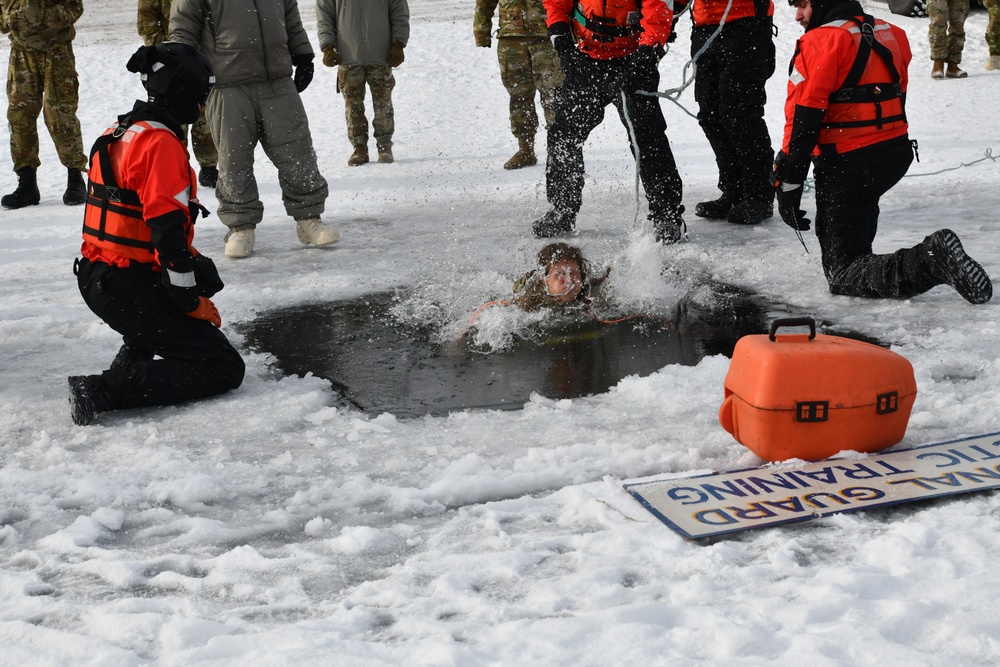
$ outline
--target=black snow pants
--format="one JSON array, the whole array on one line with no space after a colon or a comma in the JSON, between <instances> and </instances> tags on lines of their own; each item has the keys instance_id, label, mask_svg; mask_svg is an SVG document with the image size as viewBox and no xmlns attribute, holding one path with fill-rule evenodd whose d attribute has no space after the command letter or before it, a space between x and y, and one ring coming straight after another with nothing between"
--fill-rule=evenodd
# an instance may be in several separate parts
<instances>
[{"instance_id":1,"label":"black snow pants","mask_svg":"<svg viewBox=\"0 0 1000 667\"><path fill-rule=\"evenodd\" d=\"M734 203L744 202L753 206L767 206L773 201L774 192L768 181L774 155L764 115L766 99L765 84L775 71L775 49L772 38L772 21L769 16L759 18L751 17L728 22L696 62L695 99L699 106L698 120L715 155L719 174L719 189ZM692 57L700 50L717 29L718 25L706 25L693 28L691 49Z\"/></svg>"},{"instance_id":2,"label":"black snow pants","mask_svg":"<svg viewBox=\"0 0 1000 667\"><path fill-rule=\"evenodd\" d=\"M596 60L573 49L562 57L566 78L557 95L555 122L548 128L547 139L546 192L549 203L561 211L576 213L581 209L584 181L583 146L591 131L603 121L606 107L613 103L627 132L630 120L636 138L634 146L629 135L631 152L639 151L639 175L649 202L650 215L654 218L671 218L681 211L682 184L666 134L666 124L657 96L637 94L641 91L657 92L660 74L654 69L639 75L631 58Z\"/></svg>"},{"instance_id":3,"label":"black snow pants","mask_svg":"<svg viewBox=\"0 0 1000 667\"><path fill-rule=\"evenodd\" d=\"M127 368L110 369L101 373L112 401L109 410L174 404L189 400L217 395L239 387L244 377L245 365L239 354L221 331L209 322L190 317L177 310L161 283L159 274L145 268L117 268L102 262L91 262L83 257L77 268L78 284L84 300L93 312L124 338L125 343L143 359Z\"/></svg>"},{"instance_id":4,"label":"black snow pants","mask_svg":"<svg viewBox=\"0 0 1000 667\"><path fill-rule=\"evenodd\" d=\"M813 159L816 193L816 232L821 247L823 268L832 294L876 298L907 298L927 291L942 282L932 275L928 256L921 244L889 254L875 255L872 251L872 244L877 232L880 197L897 183L907 171L913 159L913 150L908 137L904 136L843 154L824 155Z\"/></svg>"}]
</instances>

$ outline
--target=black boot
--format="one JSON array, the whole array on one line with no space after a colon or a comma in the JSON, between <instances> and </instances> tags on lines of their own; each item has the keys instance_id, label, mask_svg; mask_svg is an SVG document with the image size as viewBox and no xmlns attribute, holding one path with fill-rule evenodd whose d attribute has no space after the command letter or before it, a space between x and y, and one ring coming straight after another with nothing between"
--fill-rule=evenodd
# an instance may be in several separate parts
<instances>
[{"instance_id":1,"label":"black boot","mask_svg":"<svg viewBox=\"0 0 1000 667\"><path fill-rule=\"evenodd\" d=\"M980 264L967 255L957 235L952 230L944 229L936 232L927 237L923 243L932 275L938 280L955 288L958 293L970 303L981 304L988 302L992 296L992 284L990 278Z\"/></svg>"},{"instance_id":2,"label":"black boot","mask_svg":"<svg viewBox=\"0 0 1000 667\"><path fill-rule=\"evenodd\" d=\"M682 215L684 211L684 206L679 206L678 208L667 213L650 213L647 219L652 223L655 240L664 245L671 245L679 242L686 233L686 224L683 219Z\"/></svg>"},{"instance_id":3,"label":"black boot","mask_svg":"<svg viewBox=\"0 0 1000 667\"><path fill-rule=\"evenodd\" d=\"M721 197L715 200L706 201L697 203L695 209L695 215L702 218L714 220L726 219L734 205L733 198L723 192Z\"/></svg>"},{"instance_id":4,"label":"black boot","mask_svg":"<svg viewBox=\"0 0 1000 667\"><path fill-rule=\"evenodd\" d=\"M736 204L731 208L727 217L728 222L741 225L755 225L773 216L774 212L773 202L753 202L745 200Z\"/></svg>"},{"instance_id":5,"label":"black boot","mask_svg":"<svg viewBox=\"0 0 1000 667\"><path fill-rule=\"evenodd\" d=\"M216 188L218 177L218 169L214 166L207 166L201 168L199 172L198 181L200 186L208 188Z\"/></svg>"},{"instance_id":6,"label":"black boot","mask_svg":"<svg viewBox=\"0 0 1000 667\"><path fill-rule=\"evenodd\" d=\"M70 206L85 204L87 195L87 188L82 176L82 171L72 168L68 168L68 175L67 188L63 196L63 203Z\"/></svg>"},{"instance_id":7,"label":"black boot","mask_svg":"<svg viewBox=\"0 0 1000 667\"><path fill-rule=\"evenodd\" d=\"M72 376L68 378L68 382L70 391L69 400L71 407L71 416L76 425L89 425L95 423L101 413L108 410L110 406L110 397L102 376L97 375L89 376Z\"/></svg>"},{"instance_id":8,"label":"black boot","mask_svg":"<svg viewBox=\"0 0 1000 667\"><path fill-rule=\"evenodd\" d=\"M34 167L23 167L16 171L18 178L18 185L13 193L3 196L0 200L0 206L7 209L17 209L32 205L38 205L40 202L40 195L37 186L36 175L36 171Z\"/></svg>"},{"instance_id":9,"label":"black boot","mask_svg":"<svg viewBox=\"0 0 1000 667\"><path fill-rule=\"evenodd\" d=\"M576 215L575 213L567 212L553 208L546 213L542 218L534 221L532 227L534 235L539 238L547 238L569 234L574 230Z\"/></svg>"}]
</instances>

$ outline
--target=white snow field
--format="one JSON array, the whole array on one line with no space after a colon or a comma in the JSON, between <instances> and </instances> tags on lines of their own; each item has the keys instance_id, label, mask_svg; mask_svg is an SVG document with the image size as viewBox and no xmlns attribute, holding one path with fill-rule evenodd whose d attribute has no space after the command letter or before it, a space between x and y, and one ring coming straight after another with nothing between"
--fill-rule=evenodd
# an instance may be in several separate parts
<instances>
[{"instance_id":1,"label":"white snow field","mask_svg":"<svg viewBox=\"0 0 1000 667\"><path fill-rule=\"evenodd\" d=\"M537 395L517 411L468 411L409 420L344 408L329 383L315 376L281 377L266 353L247 349L235 326L279 306L346 299L399 287L409 291L403 310L453 336L479 304L504 293L542 245L530 236L530 221L546 210L542 166L508 173L500 167L515 149L494 50L474 48L471 0L411 0L412 36L396 87L396 164L347 168L349 145L333 71L320 65L304 97L322 170L332 187L325 219L339 227L344 240L329 250L301 246L282 208L275 170L260 152L257 172L266 209L253 257L235 262L222 256L224 227L213 217L199 223L196 246L216 259L227 288L215 298L228 333L249 365L243 387L222 397L174 407L105 414L93 427L74 427L68 410L66 376L100 372L114 357L121 339L84 306L70 269L79 249L82 210L61 205L65 174L42 127L41 206L0 214L0 665L131 666L645 665L994 666L1000 663L1000 494L985 493L833 517L701 543L684 540L649 514L620 488L624 480L760 466L716 421L729 360L721 356L624 380L606 394L557 402ZM588 177L575 241L598 263L611 263L614 294L626 309L662 310L710 279L740 285L825 322L881 339L913 363L919 392L902 447L1000 431L1000 318L997 301L972 307L946 286L909 300L871 301L828 294L814 236L806 234L810 255L778 217L750 229L694 218L694 203L717 196L714 159L695 119L664 100L671 141L684 182L689 240L673 247L656 246L636 204L633 162L613 109L586 145ZM884 200L876 251L888 252L948 226L994 277L1000 277L1000 166L985 155L1000 155L1000 73L985 73L984 11L967 20L966 80L931 80L925 20L891 16L883 4L868 9L906 28L914 51L907 111L922 160ZM87 145L143 91L123 65L138 44L133 1L88 0L75 45L81 81L80 115ZM787 63L800 30L784 0L776 5L778 68L768 87L767 121L775 144L780 140ZM689 46L690 17L683 16L677 41L660 66L663 88L679 86ZM313 5L302 3L303 16L315 45ZM211 189L201 195L210 210L217 206ZM692 88L679 101L695 111ZM8 171L0 188L9 193L15 180Z\"/></svg>"}]
</instances>

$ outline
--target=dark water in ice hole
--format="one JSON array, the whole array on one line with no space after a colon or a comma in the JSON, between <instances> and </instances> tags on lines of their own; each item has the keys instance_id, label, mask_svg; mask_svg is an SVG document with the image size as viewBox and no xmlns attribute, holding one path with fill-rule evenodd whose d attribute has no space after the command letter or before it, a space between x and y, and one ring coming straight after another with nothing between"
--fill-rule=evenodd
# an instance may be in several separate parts
<instances>
[{"instance_id":1,"label":"dark water in ice hole","mask_svg":"<svg viewBox=\"0 0 1000 667\"><path fill-rule=\"evenodd\" d=\"M443 414L468 408L520 409L533 391L552 399L573 398L605 392L629 375L648 375L670 364L695 365L705 356L721 354L730 357L737 340L744 335L767 333L773 318L790 316L787 310L743 289L713 283L713 307L682 301L670 317L643 317L606 325L582 314L572 320L558 317L558 328L537 331L528 339L516 338L511 348L486 354L463 341L443 345L432 341L433 327L400 323L390 311L398 302L397 292L375 293L351 300L294 306L266 312L239 327L251 347L273 355L277 368L285 374L305 375L308 371L331 382L345 401L369 413L389 412L399 417ZM875 342L861 335L838 333Z\"/></svg>"}]
</instances>

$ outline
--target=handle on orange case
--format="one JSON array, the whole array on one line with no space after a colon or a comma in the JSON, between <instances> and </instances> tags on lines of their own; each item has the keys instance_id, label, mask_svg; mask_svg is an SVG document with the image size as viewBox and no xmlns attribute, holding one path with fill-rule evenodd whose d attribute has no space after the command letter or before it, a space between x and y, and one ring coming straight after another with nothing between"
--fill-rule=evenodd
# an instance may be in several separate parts
<instances>
[{"instance_id":1,"label":"handle on orange case","mask_svg":"<svg viewBox=\"0 0 1000 667\"><path fill-rule=\"evenodd\" d=\"M735 436L734 413L733 398L735 397L731 394L726 396L719 410L719 420L720 424L726 431Z\"/></svg>"},{"instance_id":2,"label":"handle on orange case","mask_svg":"<svg viewBox=\"0 0 1000 667\"><path fill-rule=\"evenodd\" d=\"M775 335L779 327L808 326L810 330L809 340L813 340L816 335L816 326L814 318L802 317L800 318L788 318L778 319L773 322L770 329L769 340L773 342L776 340Z\"/></svg>"}]
</instances>

